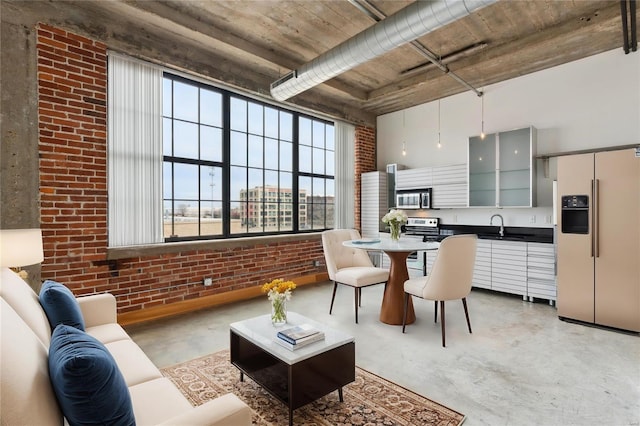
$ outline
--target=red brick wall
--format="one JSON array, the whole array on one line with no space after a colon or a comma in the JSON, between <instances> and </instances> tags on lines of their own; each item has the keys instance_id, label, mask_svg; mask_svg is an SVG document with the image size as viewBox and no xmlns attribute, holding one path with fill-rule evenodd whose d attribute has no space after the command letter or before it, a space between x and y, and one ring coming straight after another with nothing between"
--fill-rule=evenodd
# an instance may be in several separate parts
<instances>
[{"instance_id":1,"label":"red brick wall","mask_svg":"<svg viewBox=\"0 0 640 426\"><path fill-rule=\"evenodd\" d=\"M53 279L68 285L75 294L87 294L107 291L117 296L118 311L122 313L258 285L274 278L292 278L322 272L325 268L313 266L314 259L323 261L322 244L316 238L297 242L251 245L242 248L188 251L107 262L107 211L108 203L107 180L107 66L106 45L42 23L37 29L40 175L40 204L45 256L42 271L42 279ZM204 287L201 280L205 277L213 277L214 286Z\"/></svg>"},{"instance_id":2,"label":"red brick wall","mask_svg":"<svg viewBox=\"0 0 640 426\"><path fill-rule=\"evenodd\" d=\"M361 195L361 174L377 170L376 161L376 137L374 128L369 127L357 126L355 134L355 212L355 228L361 230L360 217Z\"/></svg>"}]
</instances>

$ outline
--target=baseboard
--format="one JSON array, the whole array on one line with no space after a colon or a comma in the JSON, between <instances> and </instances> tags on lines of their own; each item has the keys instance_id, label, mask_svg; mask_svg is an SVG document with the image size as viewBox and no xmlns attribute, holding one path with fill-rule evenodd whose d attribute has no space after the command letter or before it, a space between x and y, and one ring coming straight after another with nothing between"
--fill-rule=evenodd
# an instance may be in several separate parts
<instances>
[{"instance_id":1,"label":"baseboard","mask_svg":"<svg viewBox=\"0 0 640 426\"><path fill-rule=\"evenodd\" d=\"M128 312L118 315L118 323L123 326L131 325L164 318L191 312L211 307L240 301L258 297L265 297L261 290L261 286L251 287L198 298L150 308L132 312ZM298 287L325 281L329 279L327 272L298 277L292 279Z\"/></svg>"}]
</instances>

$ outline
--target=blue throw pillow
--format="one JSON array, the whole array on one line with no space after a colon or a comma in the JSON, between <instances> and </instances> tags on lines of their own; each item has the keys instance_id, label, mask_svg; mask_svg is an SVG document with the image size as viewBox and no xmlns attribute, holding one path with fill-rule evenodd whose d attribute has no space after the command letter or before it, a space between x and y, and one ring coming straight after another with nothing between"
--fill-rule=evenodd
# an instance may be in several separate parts
<instances>
[{"instance_id":1,"label":"blue throw pillow","mask_svg":"<svg viewBox=\"0 0 640 426\"><path fill-rule=\"evenodd\" d=\"M45 312L49 321L52 330L54 330L58 324L62 323L76 328L83 331L85 330L85 323L78 303L72 292L65 286L52 280L46 280L42 285L39 296L39 301Z\"/></svg>"},{"instance_id":2,"label":"blue throw pillow","mask_svg":"<svg viewBox=\"0 0 640 426\"><path fill-rule=\"evenodd\" d=\"M126 383L112 356L101 342L77 328L61 324L54 329L49 351L49 376L62 411L71 426L80 425L135 425L132 403Z\"/></svg>"}]
</instances>

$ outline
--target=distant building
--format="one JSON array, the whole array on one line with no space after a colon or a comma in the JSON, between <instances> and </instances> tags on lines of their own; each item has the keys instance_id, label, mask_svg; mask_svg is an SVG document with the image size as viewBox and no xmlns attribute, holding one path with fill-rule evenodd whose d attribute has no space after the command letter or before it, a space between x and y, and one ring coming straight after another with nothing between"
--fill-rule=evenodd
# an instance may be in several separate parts
<instances>
[{"instance_id":1,"label":"distant building","mask_svg":"<svg viewBox=\"0 0 640 426\"><path fill-rule=\"evenodd\" d=\"M291 229L293 226L293 201L291 188L279 188L276 186L258 186L247 190L240 190L240 201L248 204L246 209L240 209L240 215L241 223L250 227L255 227L277 229ZM301 208L299 215L299 229L305 229L307 221L306 209ZM301 205L306 202L306 189L299 191L299 201Z\"/></svg>"}]
</instances>

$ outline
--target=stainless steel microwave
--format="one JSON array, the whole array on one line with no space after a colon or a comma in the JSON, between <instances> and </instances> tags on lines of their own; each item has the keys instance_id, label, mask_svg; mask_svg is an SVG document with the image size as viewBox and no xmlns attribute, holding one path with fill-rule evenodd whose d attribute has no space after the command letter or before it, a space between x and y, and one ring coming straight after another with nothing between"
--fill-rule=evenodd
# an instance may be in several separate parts
<instances>
[{"instance_id":1,"label":"stainless steel microwave","mask_svg":"<svg viewBox=\"0 0 640 426\"><path fill-rule=\"evenodd\" d=\"M403 192L396 194L396 208L401 209L420 209L420 192Z\"/></svg>"},{"instance_id":2,"label":"stainless steel microwave","mask_svg":"<svg viewBox=\"0 0 640 426\"><path fill-rule=\"evenodd\" d=\"M431 201L431 197L432 193L431 189L427 189L426 191L420 193L420 204L422 209L430 209L432 205Z\"/></svg>"},{"instance_id":3,"label":"stainless steel microwave","mask_svg":"<svg viewBox=\"0 0 640 426\"><path fill-rule=\"evenodd\" d=\"M396 208L401 209L427 209L431 208L431 191L429 188L424 190L412 191L408 191L398 192L396 195Z\"/></svg>"}]
</instances>

